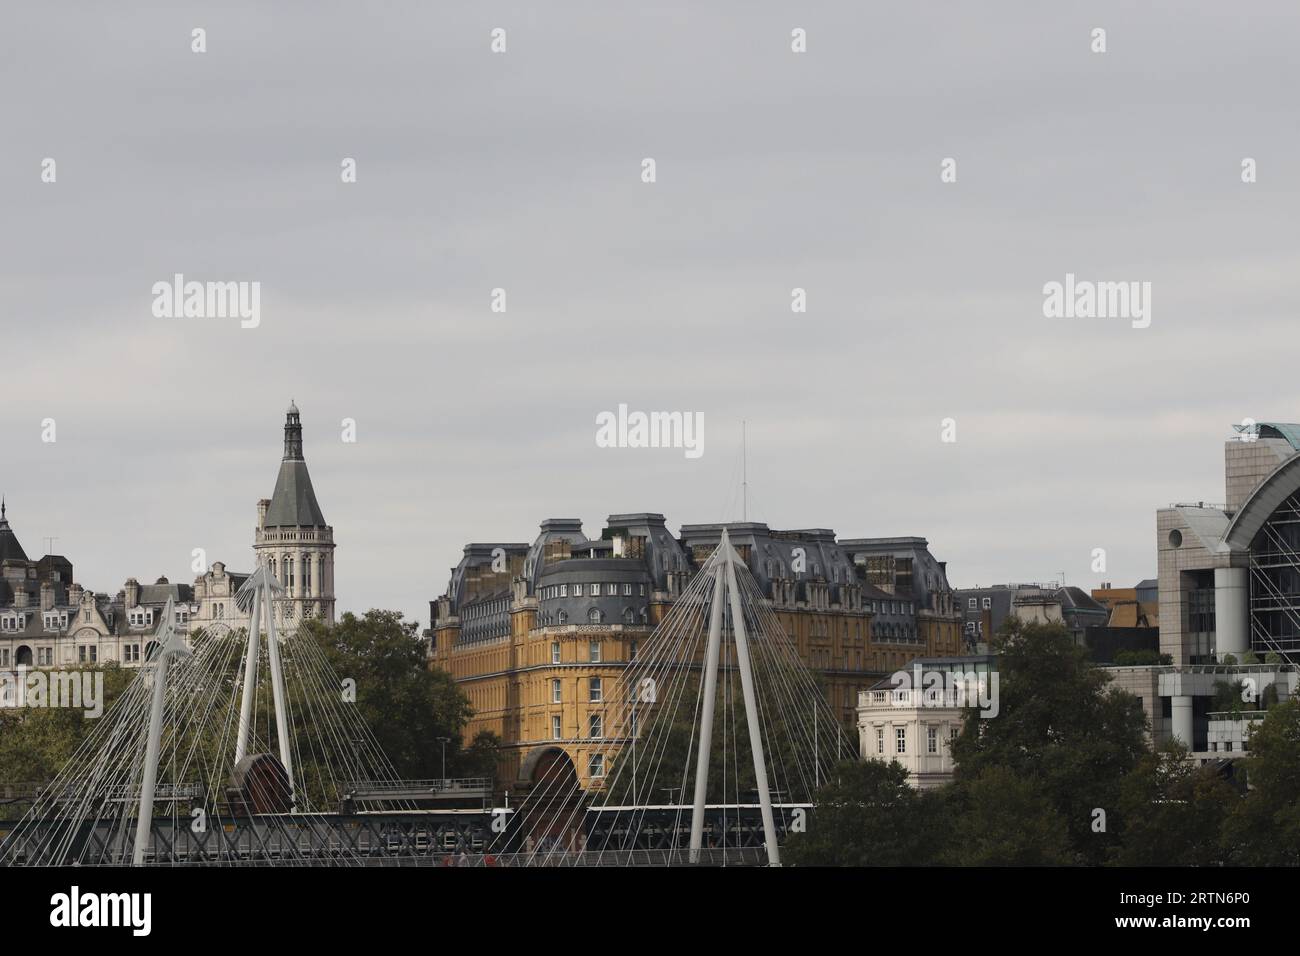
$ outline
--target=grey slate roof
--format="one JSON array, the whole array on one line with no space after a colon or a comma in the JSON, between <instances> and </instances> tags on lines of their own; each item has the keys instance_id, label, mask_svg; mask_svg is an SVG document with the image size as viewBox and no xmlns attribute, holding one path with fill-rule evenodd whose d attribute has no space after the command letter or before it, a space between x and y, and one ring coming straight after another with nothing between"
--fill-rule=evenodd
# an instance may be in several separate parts
<instances>
[{"instance_id":1,"label":"grey slate roof","mask_svg":"<svg viewBox=\"0 0 1300 956\"><path fill-rule=\"evenodd\" d=\"M323 527L327 525L315 495L305 461L287 459L282 461L272 498L264 523L266 527Z\"/></svg>"},{"instance_id":2,"label":"grey slate roof","mask_svg":"<svg viewBox=\"0 0 1300 956\"><path fill-rule=\"evenodd\" d=\"M11 528L6 518L0 517L0 562L7 560L16 560L25 562L29 560L25 552Z\"/></svg>"}]
</instances>

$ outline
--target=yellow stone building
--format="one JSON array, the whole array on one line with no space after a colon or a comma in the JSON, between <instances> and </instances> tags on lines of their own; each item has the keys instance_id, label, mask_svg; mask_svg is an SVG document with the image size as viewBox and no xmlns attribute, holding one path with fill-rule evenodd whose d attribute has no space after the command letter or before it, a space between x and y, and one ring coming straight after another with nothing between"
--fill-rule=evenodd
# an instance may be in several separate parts
<instances>
[{"instance_id":1,"label":"yellow stone building","mask_svg":"<svg viewBox=\"0 0 1300 956\"><path fill-rule=\"evenodd\" d=\"M526 789L552 773L574 774L585 788L604 778L612 728L604 727L603 704L627 666L718 543L724 524L688 525L674 538L659 513L612 514L600 538L587 539L577 519L548 519L533 543L468 544L444 595L431 603L430 665L447 670L465 690L474 711L465 740L487 729L502 739L499 785L508 790ZM954 613L943 566L929 557L923 539L860 539L838 543L830 530L774 531L759 522L725 524L732 541L803 659L817 675L850 740L856 739L857 693L917 657L958 653L961 615ZM896 562L879 562L868 580L868 559L883 542L905 542ZM920 589L912 571L917 541L928 560L929 586Z\"/></svg>"}]
</instances>

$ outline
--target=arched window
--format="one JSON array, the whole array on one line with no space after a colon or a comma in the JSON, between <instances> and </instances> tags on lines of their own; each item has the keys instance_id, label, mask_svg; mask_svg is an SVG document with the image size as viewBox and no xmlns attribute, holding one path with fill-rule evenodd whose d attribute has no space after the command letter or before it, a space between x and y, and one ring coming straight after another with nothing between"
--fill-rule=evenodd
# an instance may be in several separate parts
<instances>
[{"instance_id":1,"label":"arched window","mask_svg":"<svg viewBox=\"0 0 1300 956\"><path fill-rule=\"evenodd\" d=\"M635 611L629 607L624 609L623 614L623 621L625 625L633 625L635 622Z\"/></svg>"},{"instance_id":2,"label":"arched window","mask_svg":"<svg viewBox=\"0 0 1300 956\"><path fill-rule=\"evenodd\" d=\"M603 615L599 608L592 607L588 613L588 621L592 624L600 624L603 620Z\"/></svg>"},{"instance_id":3,"label":"arched window","mask_svg":"<svg viewBox=\"0 0 1300 956\"><path fill-rule=\"evenodd\" d=\"M568 616L566 610L560 609L556 615L558 624L563 625L567 624Z\"/></svg>"}]
</instances>

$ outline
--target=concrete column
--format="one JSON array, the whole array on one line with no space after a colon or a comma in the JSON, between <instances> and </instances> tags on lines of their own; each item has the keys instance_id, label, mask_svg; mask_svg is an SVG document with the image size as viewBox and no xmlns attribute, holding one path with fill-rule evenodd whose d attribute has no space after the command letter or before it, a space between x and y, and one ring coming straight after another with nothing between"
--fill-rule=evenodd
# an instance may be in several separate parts
<instances>
[{"instance_id":1,"label":"concrete column","mask_svg":"<svg viewBox=\"0 0 1300 956\"><path fill-rule=\"evenodd\" d=\"M1193 696L1173 696L1172 701L1172 728L1173 736L1177 738L1190 750L1193 745Z\"/></svg>"},{"instance_id":2,"label":"concrete column","mask_svg":"<svg viewBox=\"0 0 1300 956\"><path fill-rule=\"evenodd\" d=\"M1249 631L1249 602L1248 569L1243 567L1215 568L1214 577L1215 587L1216 657L1221 661L1226 654L1234 654L1240 662L1241 656L1250 650Z\"/></svg>"}]
</instances>

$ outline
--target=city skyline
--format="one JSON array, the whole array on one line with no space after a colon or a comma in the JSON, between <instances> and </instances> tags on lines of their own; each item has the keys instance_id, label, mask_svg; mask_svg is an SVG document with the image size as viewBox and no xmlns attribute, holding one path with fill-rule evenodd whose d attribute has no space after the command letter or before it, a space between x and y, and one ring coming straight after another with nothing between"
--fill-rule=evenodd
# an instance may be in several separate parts
<instances>
[{"instance_id":1,"label":"city skyline","mask_svg":"<svg viewBox=\"0 0 1300 956\"><path fill-rule=\"evenodd\" d=\"M941 523L917 528L895 517L889 531L860 533L834 520L772 522L753 503L754 483L750 482L749 516L742 519L740 498L744 493L738 484L732 493L728 516L699 521L675 515L668 509L652 507L632 509L611 507L590 517L570 511L556 510L536 512L531 522L519 527L508 527L492 515L501 513L498 508L478 517L462 509L460 513L470 533L458 542L448 540L446 571L441 571L436 559L419 573L426 573L427 588L414 587L418 592L411 605L367 602L364 597L340 587L339 598L340 612L362 613L373 607L401 610L407 618L428 626L427 607L429 598L441 594L466 545L476 542L495 541L531 542L536 538L541 521L553 518L579 518L587 538L598 538L610 515L643 511L666 514L670 531L676 536L681 526L705 523L738 523L745 520L762 523L776 531L828 527L835 532L837 538L917 536L927 539L939 560L947 562L952 586L956 589L1035 581L1062 581L1082 587L1089 590L1109 581L1130 585L1154 575L1155 545L1152 537L1150 567L1132 574L1117 571L1113 562L1108 561L1106 572L1094 572L1089 569L1090 552L1071 575L1069 568L1059 567L1016 572L1013 558L1009 573L985 580L973 577L942 548L943 534ZM127 577L136 577L143 582L166 576L172 583L189 584L198 576L189 571L192 559L187 552L164 567L155 562L141 567L117 568L112 552L104 560L99 549L92 549L92 557L101 556L100 563L109 565L106 583L91 577L95 572L93 563L63 545L69 536L51 534L41 535L32 534L34 517L9 506L10 520L16 534L34 557L48 552L73 560L78 583L92 590L113 595ZM247 573L254 568L252 546L245 539L241 545L215 552L201 543L192 547L204 547L209 564L221 561L232 572ZM320 493L334 525L333 513L348 513L348 500L332 502L329 490ZM325 466L316 465L313 471L315 483L327 489L332 486ZM308 463L314 463L309 416L304 425L304 446ZM1185 496L1184 501L1216 501L1222 494L1205 494L1200 496ZM383 542L368 542L367 551L384 551ZM209 536L204 540L225 540L231 536L224 530L221 534ZM345 569L350 563L340 549L339 566ZM384 593L395 594L413 589L391 587ZM352 537L347 528L342 528L342 540L346 542ZM787 510L797 520L800 505ZM655 450L653 454L670 455L667 450ZM10 493L5 492L7 506L12 505ZM270 490L257 495L262 499L270 496ZM39 549L33 546L38 537L43 546ZM1152 507L1170 503L1159 499ZM52 538L56 544L52 551L48 547ZM484 530L501 531L497 534L486 534ZM254 452L250 447L246 453L250 458ZM249 524L256 526L256 514ZM1218 435L1219 441L1231 435ZM72 535L72 541L84 540ZM449 537L445 532L436 537Z\"/></svg>"}]
</instances>

